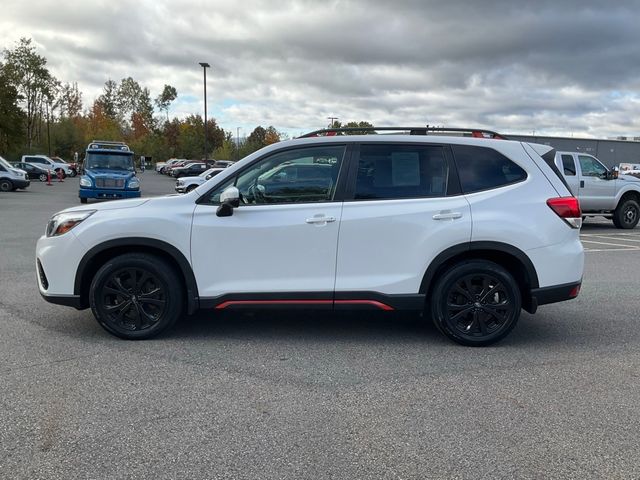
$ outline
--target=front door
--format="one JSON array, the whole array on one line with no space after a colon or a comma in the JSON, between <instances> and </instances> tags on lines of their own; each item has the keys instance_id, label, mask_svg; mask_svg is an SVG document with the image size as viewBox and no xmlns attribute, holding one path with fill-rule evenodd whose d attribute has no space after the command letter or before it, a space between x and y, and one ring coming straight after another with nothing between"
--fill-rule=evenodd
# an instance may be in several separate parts
<instances>
[{"instance_id":1,"label":"front door","mask_svg":"<svg viewBox=\"0 0 640 480\"><path fill-rule=\"evenodd\" d=\"M342 203L335 197L346 147L342 145L297 147L266 156L215 187L199 202L194 213L192 231L191 258L201 298L241 294L246 298L252 293L271 294L274 300L292 297L286 293L315 292L309 298L322 299L330 308L335 278L336 255ZM240 190L241 202L230 217L216 217L220 194L232 184Z\"/></svg>"},{"instance_id":2,"label":"front door","mask_svg":"<svg viewBox=\"0 0 640 480\"><path fill-rule=\"evenodd\" d=\"M615 196L615 181L606 178L607 171L606 167L593 157L588 155L578 155L578 159L581 171L579 197L581 206L584 211L592 211L609 210L614 208Z\"/></svg>"}]
</instances>

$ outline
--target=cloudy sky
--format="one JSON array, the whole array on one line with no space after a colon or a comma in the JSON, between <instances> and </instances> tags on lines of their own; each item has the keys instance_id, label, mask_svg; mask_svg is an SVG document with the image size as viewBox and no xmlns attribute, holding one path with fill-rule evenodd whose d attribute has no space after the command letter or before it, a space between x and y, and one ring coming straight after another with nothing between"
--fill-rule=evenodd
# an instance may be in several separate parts
<instances>
[{"instance_id":1,"label":"cloudy sky","mask_svg":"<svg viewBox=\"0 0 640 480\"><path fill-rule=\"evenodd\" d=\"M176 87L180 96L169 111L173 117L203 112L202 71L197 62L209 62L208 83L209 113L227 130L272 125L293 135L327 125L329 116L339 117L341 121L366 120L378 125L413 125L478 126L503 132L604 137L622 135L640 136L640 1L528 1L508 0L456 1L404 0L388 1L276 0L263 1L143 0L87 0L81 1L3 0L0 21L0 48L11 48L21 36L31 37L53 72L62 82L78 82L86 104L94 101L106 80L132 76L157 96L165 82Z\"/></svg>"}]
</instances>

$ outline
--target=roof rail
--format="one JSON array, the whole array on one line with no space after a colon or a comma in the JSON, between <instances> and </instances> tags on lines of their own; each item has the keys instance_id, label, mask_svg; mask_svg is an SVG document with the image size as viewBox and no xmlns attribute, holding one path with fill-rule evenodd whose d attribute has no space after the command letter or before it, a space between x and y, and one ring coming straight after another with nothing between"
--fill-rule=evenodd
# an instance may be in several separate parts
<instances>
[{"instance_id":1,"label":"roof rail","mask_svg":"<svg viewBox=\"0 0 640 480\"><path fill-rule=\"evenodd\" d=\"M508 140L508 138L503 135L493 131L484 129L464 128L431 127L426 126L424 127L353 127L327 128L314 131L305 134L297 138L306 138L322 136L333 136L342 135L346 133L361 134L373 133L377 131L399 131L411 135L428 135L431 133L440 134L455 133L477 138L498 139Z\"/></svg>"},{"instance_id":2,"label":"roof rail","mask_svg":"<svg viewBox=\"0 0 640 480\"><path fill-rule=\"evenodd\" d=\"M92 143L95 143L111 145L126 145L125 142L120 141L116 141L98 140L92 140L91 144Z\"/></svg>"}]
</instances>

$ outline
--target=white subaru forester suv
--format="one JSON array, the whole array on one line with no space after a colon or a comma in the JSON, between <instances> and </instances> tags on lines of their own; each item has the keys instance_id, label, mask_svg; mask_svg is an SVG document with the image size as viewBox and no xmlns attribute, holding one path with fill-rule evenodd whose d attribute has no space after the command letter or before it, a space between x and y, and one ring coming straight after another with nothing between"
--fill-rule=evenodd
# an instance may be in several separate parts
<instances>
[{"instance_id":1,"label":"white subaru forester suv","mask_svg":"<svg viewBox=\"0 0 640 480\"><path fill-rule=\"evenodd\" d=\"M515 326L522 308L532 313L541 305L576 298L582 282L584 255L579 236L581 209L554 165L554 151L547 146L505 140L492 132L481 131L444 133L438 129L395 129L401 134L343 135L343 131L322 131L262 148L185 195L135 199L70 208L53 216L37 245L36 258L39 289L46 301L82 309L90 307L101 326L114 335L128 339L151 338L172 325L183 315L202 309L294 308L299 309L408 311L422 312L450 339L468 346L489 345L506 336Z\"/></svg>"}]
</instances>

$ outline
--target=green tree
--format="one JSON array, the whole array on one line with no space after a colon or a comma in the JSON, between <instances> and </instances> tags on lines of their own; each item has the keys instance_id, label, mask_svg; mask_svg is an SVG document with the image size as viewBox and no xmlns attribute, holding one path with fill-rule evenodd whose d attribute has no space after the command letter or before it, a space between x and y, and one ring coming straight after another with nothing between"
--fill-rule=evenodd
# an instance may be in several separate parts
<instances>
[{"instance_id":1,"label":"green tree","mask_svg":"<svg viewBox=\"0 0 640 480\"><path fill-rule=\"evenodd\" d=\"M155 104L157 108L161 111L165 111L167 117L167 121L169 121L168 109L170 105L177 97L177 90L172 86L165 84L162 92L158 96L155 100Z\"/></svg>"},{"instance_id":2,"label":"green tree","mask_svg":"<svg viewBox=\"0 0 640 480\"><path fill-rule=\"evenodd\" d=\"M371 123L364 121L357 122L355 121L351 121L342 126L345 128L372 128L374 127ZM355 131L345 132L345 134L350 135L360 135L370 133L376 133L365 130L353 130Z\"/></svg>"},{"instance_id":3,"label":"green tree","mask_svg":"<svg viewBox=\"0 0 640 480\"><path fill-rule=\"evenodd\" d=\"M72 84L66 83L61 86L58 101L61 117L72 118L78 118L82 113L83 102L82 101L82 94L79 90L76 81Z\"/></svg>"},{"instance_id":4,"label":"green tree","mask_svg":"<svg viewBox=\"0 0 640 480\"><path fill-rule=\"evenodd\" d=\"M4 71L9 81L17 90L25 106L26 114L25 121L27 146L31 148L36 137L40 137L43 119L46 107L52 107L59 83L51 74L46 66L47 61L44 57L38 54L35 47L30 39L22 37L14 49L4 51L5 62Z\"/></svg>"},{"instance_id":5,"label":"green tree","mask_svg":"<svg viewBox=\"0 0 640 480\"><path fill-rule=\"evenodd\" d=\"M9 81L4 72L4 68L0 63L0 153L6 153L16 151L21 144L24 132L24 114L19 106L20 96L17 90Z\"/></svg>"},{"instance_id":6,"label":"green tree","mask_svg":"<svg viewBox=\"0 0 640 480\"><path fill-rule=\"evenodd\" d=\"M108 79L105 83L102 94L98 97L97 102L106 116L114 120L118 120L118 86L116 82L110 79Z\"/></svg>"}]
</instances>

